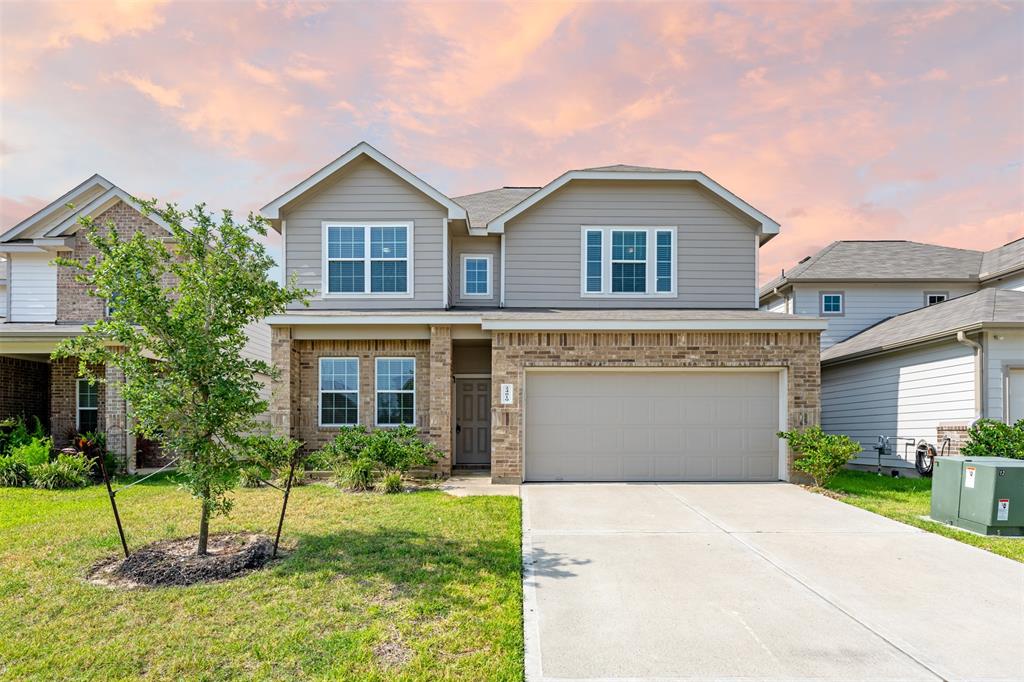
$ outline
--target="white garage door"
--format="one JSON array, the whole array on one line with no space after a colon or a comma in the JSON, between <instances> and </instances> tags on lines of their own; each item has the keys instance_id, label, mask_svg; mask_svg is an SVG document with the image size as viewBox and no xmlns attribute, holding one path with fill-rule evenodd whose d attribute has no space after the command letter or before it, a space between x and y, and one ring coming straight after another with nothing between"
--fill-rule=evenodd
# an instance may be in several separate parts
<instances>
[{"instance_id":1,"label":"white garage door","mask_svg":"<svg viewBox=\"0 0 1024 682\"><path fill-rule=\"evenodd\" d=\"M537 371L526 374L525 477L528 481L753 481L778 480L779 442L775 435L779 425L778 372L677 371L623 372L608 371Z\"/></svg>"}]
</instances>

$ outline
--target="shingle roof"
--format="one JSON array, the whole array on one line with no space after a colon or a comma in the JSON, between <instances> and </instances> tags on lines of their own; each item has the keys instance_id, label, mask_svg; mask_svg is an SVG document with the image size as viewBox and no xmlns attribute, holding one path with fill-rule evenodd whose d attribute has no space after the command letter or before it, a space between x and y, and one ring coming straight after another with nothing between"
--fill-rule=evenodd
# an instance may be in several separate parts
<instances>
[{"instance_id":1,"label":"shingle roof","mask_svg":"<svg viewBox=\"0 0 1024 682\"><path fill-rule=\"evenodd\" d=\"M613 165L585 168L579 170L597 172L653 172L672 173L683 172L677 169L671 169L639 166L623 164L613 164Z\"/></svg>"},{"instance_id":2,"label":"shingle roof","mask_svg":"<svg viewBox=\"0 0 1024 682\"><path fill-rule=\"evenodd\" d=\"M522 201L539 190L539 187L505 187L497 189L485 191L453 198L455 202L464 207L468 213L471 227L485 227L489 221Z\"/></svg>"},{"instance_id":3,"label":"shingle roof","mask_svg":"<svg viewBox=\"0 0 1024 682\"><path fill-rule=\"evenodd\" d=\"M761 288L760 292L762 296L784 283L803 280L812 281L873 280L881 281L902 280L926 281L931 280L961 280L976 281L982 265L983 252L908 241L836 241L804 260Z\"/></svg>"},{"instance_id":4,"label":"shingle roof","mask_svg":"<svg viewBox=\"0 0 1024 682\"><path fill-rule=\"evenodd\" d=\"M903 346L985 324L1024 325L1024 292L992 288L987 288L971 294L888 318L846 340L832 346L822 352L821 359L823 363L853 356L881 351L893 347Z\"/></svg>"},{"instance_id":5,"label":"shingle roof","mask_svg":"<svg viewBox=\"0 0 1024 682\"><path fill-rule=\"evenodd\" d=\"M981 279L988 279L998 275L1024 267L1024 236L1018 239L984 253L982 260L980 275Z\"/></svg>"}]
</instances>

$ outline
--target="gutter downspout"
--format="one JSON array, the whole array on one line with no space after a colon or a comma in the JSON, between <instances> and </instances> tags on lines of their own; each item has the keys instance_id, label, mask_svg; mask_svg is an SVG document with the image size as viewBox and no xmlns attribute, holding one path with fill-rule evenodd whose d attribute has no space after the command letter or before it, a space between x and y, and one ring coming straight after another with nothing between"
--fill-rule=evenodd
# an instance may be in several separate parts
<instances>
[{"instance_id":1,"label":"gutter downspout","mask_svg":"<svg viewBox=\"0 0 1024 682\"><path fill-rule=\"evenodd\" d=\"M973 349L975 362L974 373L975 409L976 419L981 419L984 415L984 384L983 380L984 362L984 355L983 346L977 342L967 338L965 332L959 331L956 336L957 342Z\"/></svg>"}]
</instances>

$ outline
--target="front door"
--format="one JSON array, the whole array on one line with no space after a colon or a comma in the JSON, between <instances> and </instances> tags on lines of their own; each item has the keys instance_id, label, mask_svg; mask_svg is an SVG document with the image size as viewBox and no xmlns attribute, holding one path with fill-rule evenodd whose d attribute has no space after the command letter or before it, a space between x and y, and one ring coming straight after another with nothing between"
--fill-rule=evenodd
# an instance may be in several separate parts
<instances>
[{"instance_id":1,"label":"front door","mask_svg":"<svg viewBox=\"0 0 1024 682\"><path fill-rule=\"evenodd\" d=\"M491 383L489 378L456 378L456 408L455 465L490 465L490 438L491 429L490 422Z\"/></svg>"}]
</instances>

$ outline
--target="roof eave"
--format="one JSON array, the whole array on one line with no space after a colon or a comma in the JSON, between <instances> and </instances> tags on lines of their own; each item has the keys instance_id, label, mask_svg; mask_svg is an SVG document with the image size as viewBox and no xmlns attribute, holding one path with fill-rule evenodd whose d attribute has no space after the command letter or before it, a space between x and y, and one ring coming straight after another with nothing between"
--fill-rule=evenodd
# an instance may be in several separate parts
<instances>
[{"instance_id":1,"label":"roof eave","mask_svg":"<svg viewBox=\"0 0 1024 682\"><path fill-rule=\"evenodd\" d=\"M942 340L948 338L954 338L960 332L967 332L991 329L1015 328L1024 328L1024 322L978 322L962 325L933 334L875 347L836 357L821 358L821 366L838 364L895 351L901 350Z\"/></svg>"},{"instance_id":2,"label":"roof eave","mask_svg":"<svg viewBox=\"0 0 1024 682\"><path fill-rule=\"evenodd\" d=\"M97 173L92 175L84 181L38 211L34 213L0 235L0 243L12 240L19 235L67 204L89 187L98 184L108 190L115 185Z\"/></svg>"}]
</instances>

